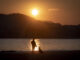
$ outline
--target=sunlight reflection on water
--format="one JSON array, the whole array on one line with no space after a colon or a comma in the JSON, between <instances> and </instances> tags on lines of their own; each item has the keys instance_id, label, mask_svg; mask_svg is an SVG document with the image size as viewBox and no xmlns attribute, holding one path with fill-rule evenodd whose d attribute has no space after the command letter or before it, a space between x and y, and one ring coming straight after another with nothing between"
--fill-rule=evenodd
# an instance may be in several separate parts
<instances>
[{"instance_id":1,"label":"sunlight reflection on water","mask_svg":"<svg viewBox=\"0 0 80 60\"><path fill-rule=\"evenodd\" d=\"M42 50L46 51L44 50L49 50L47 51L52 50L80 50L80 39L36 39L37 44L39 47L39 44L42 49ZM0 50L13 50L26 51L30 51L31 49L30 41L33 39L0 39Z\"/></svg>"}]
</instances>

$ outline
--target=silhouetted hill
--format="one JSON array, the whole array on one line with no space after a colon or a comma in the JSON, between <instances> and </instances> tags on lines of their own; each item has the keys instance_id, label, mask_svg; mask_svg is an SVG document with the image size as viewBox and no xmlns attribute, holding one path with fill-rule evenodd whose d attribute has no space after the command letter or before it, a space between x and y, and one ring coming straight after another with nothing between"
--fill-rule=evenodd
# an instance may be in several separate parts
<instances>
[{"instance_id":1,"label":"silhouetted hill","mask_svg":"<svg viewBox=\"0 0 80 60\"><path fill-rule=\"evenodd\" d=\"M62 25L58 23L46 22L39 21L34 19L34 18L21 14L0 14L0 38L33 38L31 37L40 38L80 38L80 25Z\"/></svg>"}]
</instances>

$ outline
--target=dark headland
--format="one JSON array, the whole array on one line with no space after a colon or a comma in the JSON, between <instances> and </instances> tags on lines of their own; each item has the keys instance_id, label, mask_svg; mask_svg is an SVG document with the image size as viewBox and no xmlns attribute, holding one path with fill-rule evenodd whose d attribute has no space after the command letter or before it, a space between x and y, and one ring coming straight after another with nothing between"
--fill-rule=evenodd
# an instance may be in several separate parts
<instances>
[{"instance_id":1,"label":"dark headland","mask_svg":"<svg viewBox=\"0 0 80 60\"><path fill-rule=\"evenodd\" d=\"M71 38L79 39L80 37L80 24L78 25L62 25L58 23L48 22L50 21L46 22L44 20L44 22L36 20L33 18L25 15L23 14L16 13L12 14L0 14L0 38L32 38L34 36L37 38L62 38L71 39L69 38L73 39ZM34 34L35 32L36 34L37 35Z\"/></svg>"}]
</instances>

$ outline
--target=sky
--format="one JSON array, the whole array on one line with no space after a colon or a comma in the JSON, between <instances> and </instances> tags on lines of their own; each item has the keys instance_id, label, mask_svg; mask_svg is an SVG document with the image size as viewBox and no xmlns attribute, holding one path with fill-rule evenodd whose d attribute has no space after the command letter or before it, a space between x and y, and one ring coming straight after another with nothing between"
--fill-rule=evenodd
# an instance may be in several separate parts
<instances>
[{"instance_id":1,"label":"sky","mask_svg":"<svg viewBox=\"0 0 80 60\"><path fill-rule=\"evenodd\" d=\"M80 0L0 0L0 13L8 14L11 13L20 13L31 16L33 17L31 13L31 10L35 8L39 10L39 12L38 16L34 17L39 20L50 21L57 23L60 23L66 25L75 25L80 24Z\"/></svg>"},{"instance_id":2,"label":"sky","mask_svg":"<svg viewBox=\"0 0 80 60\"><path fill-rule=\"evenodd\" d=\"M43 51L47 51L56 50L80 50L80 39L35 39L39 41L40 46ZM7 50L11 50L22 51L31 51L31 45L30 40L33 40L31 39L0 39L0 51L3 50L3 51Z\"/></svg>"}]
</instances>

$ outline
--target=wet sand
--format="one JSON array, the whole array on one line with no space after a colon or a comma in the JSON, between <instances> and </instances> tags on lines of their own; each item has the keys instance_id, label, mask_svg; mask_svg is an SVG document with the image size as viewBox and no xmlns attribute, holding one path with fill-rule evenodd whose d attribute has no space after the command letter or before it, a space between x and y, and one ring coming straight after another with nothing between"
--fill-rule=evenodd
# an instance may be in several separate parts
<instances>
[{"instance_id":1,"label":"wet sand","mask_svg":"<svg viewBox=\"0 0 80 60\"><path fill-rule=\"evenodd\" d=\"M47 51L43 53L34 52L36 53L28 52L23 52L9 51L5 51L7 52L2 51L1 53L0 51L0 60L4 60L2 59L7 60L74 60L72 59L76 60L80 60L80 51Z\"/></svg>"}]
</instances>

